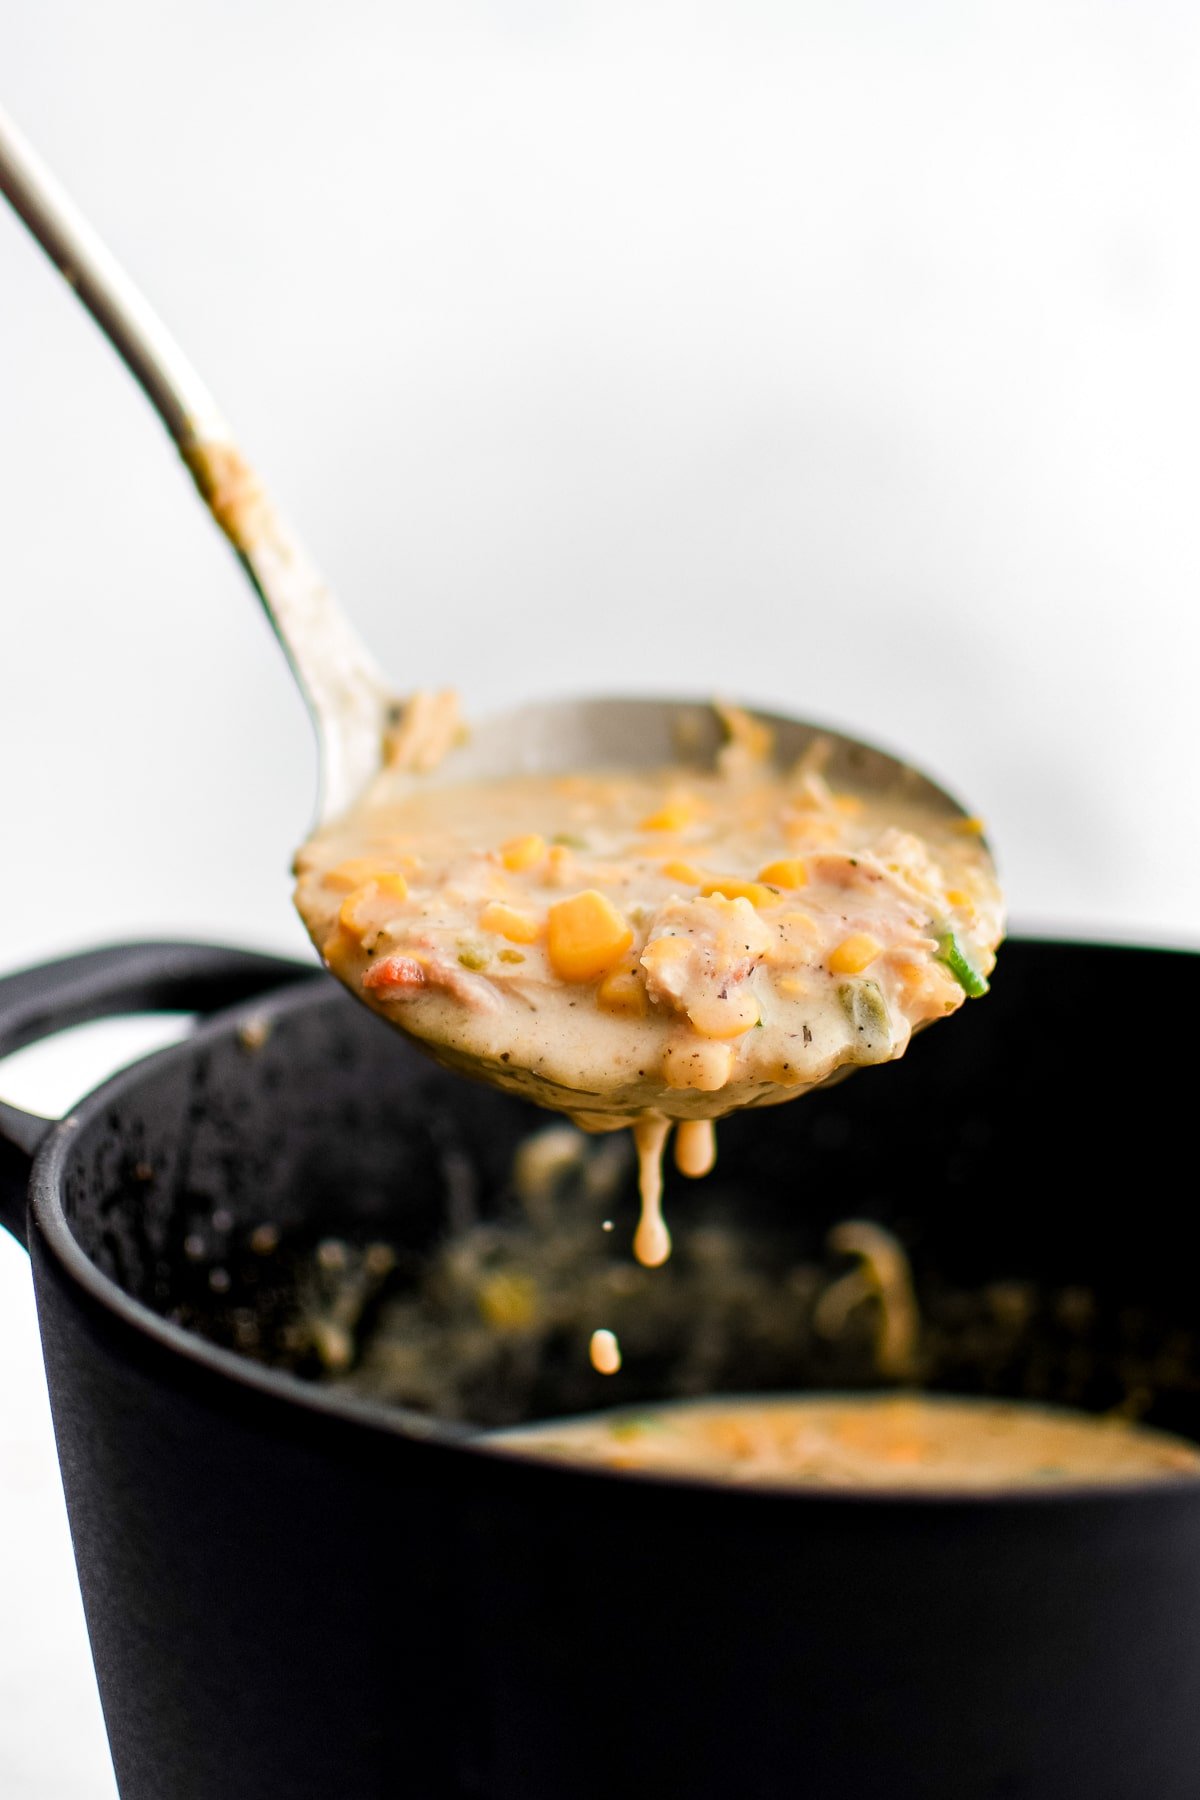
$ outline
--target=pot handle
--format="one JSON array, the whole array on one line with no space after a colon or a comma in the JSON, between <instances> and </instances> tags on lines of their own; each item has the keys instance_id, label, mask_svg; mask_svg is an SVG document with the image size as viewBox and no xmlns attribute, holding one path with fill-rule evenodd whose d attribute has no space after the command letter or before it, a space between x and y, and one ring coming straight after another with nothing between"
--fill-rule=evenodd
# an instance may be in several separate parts
<instances>
[{"instance_id":1,"label":"pot handle","mask_svg":"<svg viewBox=\"0 0 1200 1800\"><path fill-rule=\"evenodd\" d=\"M68 957L0 978L0 1058L71 1026L106 1017L170 1011L210 1014L285 984L321 973L310 964L213 945L164 942L119 944ZM0 1102L0 1223L23 1243L29 1166L37 1147L56 1122Z\"/></svg>"}]
</instances>

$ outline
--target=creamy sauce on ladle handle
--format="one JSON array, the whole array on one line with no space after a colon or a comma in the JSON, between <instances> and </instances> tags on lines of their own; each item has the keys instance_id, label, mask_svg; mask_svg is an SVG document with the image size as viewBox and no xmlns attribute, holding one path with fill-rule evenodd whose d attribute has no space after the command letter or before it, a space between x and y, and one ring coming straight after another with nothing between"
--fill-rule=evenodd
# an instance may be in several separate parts
<instances>
[{"instance_id":1,"label":"creamy sauce on ladle handle","mask_svg":"<svg viewBox=\"0 0 1200 1800\"><path fill-rule=\"evenodd\" d=\"M261 481L241 452L214 398L167 327L15 124L0 110L0 189L139 383L180 452L214 521L232 544L284 650L314 722L320 749L320 819L333 818L350 805L379 769L381 747L396 696L290 524L276 510Z\"/></svg>"}]
</instances>

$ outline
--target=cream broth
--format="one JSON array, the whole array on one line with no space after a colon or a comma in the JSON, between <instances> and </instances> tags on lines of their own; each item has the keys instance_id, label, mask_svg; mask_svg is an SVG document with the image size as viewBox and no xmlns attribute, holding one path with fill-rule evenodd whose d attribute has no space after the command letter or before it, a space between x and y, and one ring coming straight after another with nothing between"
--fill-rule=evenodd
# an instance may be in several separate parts
<instances>
[{"instance_id":1,"label":"cream broth","mask_svg":"<svg viewBox=\"0 0 1200 1800\"><path fill-rule=\"evenodd\" d=\"M533 1456L598 1464L608 1468L711 1478L740 1484L845 1489L882 1488L975 1490L996 1487L1042 1487L1064 1482L1120 1483L1200 1474L1200 1448L1182 1439L1127 1422L1018 1402L905 1395L813 1396L672 1402L640 1409L616 1411L495 1434L495 1444Z\"/></svg>"},{"instance_id":2,"label":"cream broth","mask_svg":"<svg viewBox=\"0 0 1200 1800\"><path fill-rule=\"evenodd\" d=\"M664 1260L670 1243L658 1212L660 1156L677 1120L676 1163L686 1175L706 1173L715 1155L710 1121L734 1109L787 1100L851 1067L900 1057L913 1032L985 989L1003 927L1001 894L977 822L828 784L816 752L790 772L774 768L752 722L737 714L733 743L714 772L686 768L523 777L455 786L419 785L407 771L385 772L350 814L318 833L297 856L297 907L330 968L368 1004L451 1064L564 1112L592 1132L635 1124L647 1205L637 1252L649 1264Z\"/></svg>"}]
</instances>

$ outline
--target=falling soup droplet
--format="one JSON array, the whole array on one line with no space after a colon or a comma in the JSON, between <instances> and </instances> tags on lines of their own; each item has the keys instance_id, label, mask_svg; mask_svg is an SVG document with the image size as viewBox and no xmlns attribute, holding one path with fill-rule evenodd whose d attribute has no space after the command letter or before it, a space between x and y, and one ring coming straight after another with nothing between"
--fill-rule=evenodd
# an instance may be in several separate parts
<instances>
[{"instance_id":1,"label":"falling soup droplet","mask_svg":"<svg viewBox=\"0 0 1200 1800\"><path fill-rule=\"evenodd\" d=\"M662 1215L662 1156L673 1121L658 1113L645 1113L636 1120L633 1129L638 1156L641 1212L633 1243L635 1258L646 1267L658 1267L670 1257L671 1237Z\"/></svg>"},{"instance_id":2,"label":"falling soup droplet","mask_svg":"<svg viewBox=\"0 0 1200 1800\"><path fill-rule=\"evenodd\" d=\"M698 1119L679 1122L676 1131L674 1149L675 1164L680 1173L694 1179L708 1174L714 1166L716 1158L715 1130L711 1119Z\"/></svg>"},{"instance_id":3,"label":"falling soup droplet","mask_svg":"<svg viewBox=\"0 0 1200 1800\"><path fill-rule=\"evenodd\" d=\"M589 1354L592 1365L600 1374L613 1375L621 1369L622 1357L619 1342L615 1334L609 1329L598 1329L592 1335L589 1348Z\"/></svg>"}]
</instances>

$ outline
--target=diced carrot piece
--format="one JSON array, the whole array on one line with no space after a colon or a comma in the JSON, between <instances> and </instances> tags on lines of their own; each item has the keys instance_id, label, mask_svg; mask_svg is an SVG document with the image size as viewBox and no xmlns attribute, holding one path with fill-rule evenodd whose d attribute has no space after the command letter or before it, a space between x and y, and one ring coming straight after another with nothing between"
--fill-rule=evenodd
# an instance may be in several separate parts
<instances>
[{"instance_id":1,"label":"diced carrot piece","mask_svg":"<svg viewBox=\"0 0 1200 1800\"><path fill-rule=\"evenodd\" d=\"M381 959L362 975L362 986L369 991L380 991L385 998L394 992L397 996L415 991L426 984L426 975L422 964L412 956L394 954Z\"/></svg>"}]
</instances>

